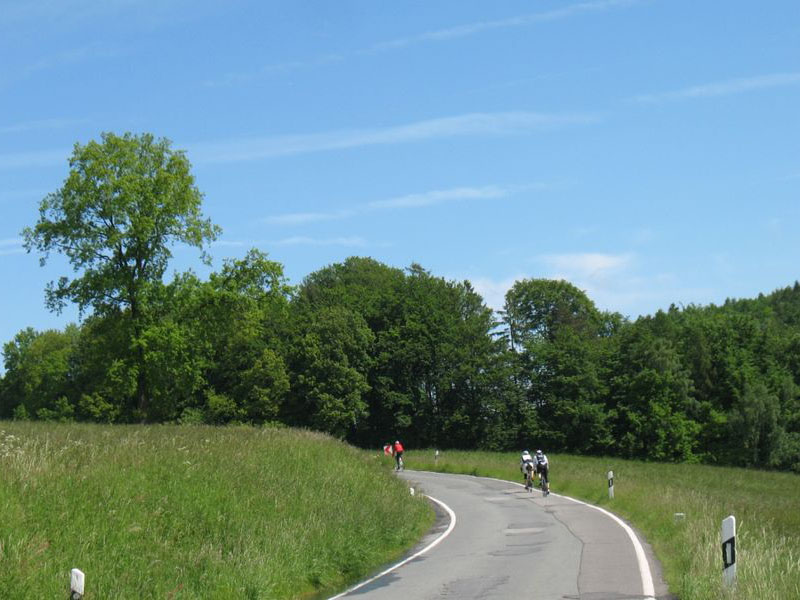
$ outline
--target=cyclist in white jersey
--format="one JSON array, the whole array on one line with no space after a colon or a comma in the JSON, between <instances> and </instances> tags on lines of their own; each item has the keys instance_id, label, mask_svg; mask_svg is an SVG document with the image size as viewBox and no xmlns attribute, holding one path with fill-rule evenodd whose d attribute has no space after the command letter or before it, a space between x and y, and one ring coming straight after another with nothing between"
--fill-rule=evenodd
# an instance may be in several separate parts
<instances>
[{"instance_id":1,"label":"cyclist in white jersey","mask_svg":"<svg viewBox=\"0 0 800 600\"><path fill-rule=\"evenodd\" d=\"M534 459L531 455L528 450L524 450L521 455L519 467L523 477L523 479L526 479L526 471L528 466L535 468L535 463Z\"/></svg>"},{"instance_id":2,"label":"cyclist in white jersey","mask_svg":"<svg viewBox=\"0 0 800 600\"><path fill-rule=\"evenodd\" d=\"M541 450L537 450L534 461L535 466L535 470L540 479L544 476L545 484L545 488L549 493L549 462L546 455Z\"/></svg>"}]
</instances>

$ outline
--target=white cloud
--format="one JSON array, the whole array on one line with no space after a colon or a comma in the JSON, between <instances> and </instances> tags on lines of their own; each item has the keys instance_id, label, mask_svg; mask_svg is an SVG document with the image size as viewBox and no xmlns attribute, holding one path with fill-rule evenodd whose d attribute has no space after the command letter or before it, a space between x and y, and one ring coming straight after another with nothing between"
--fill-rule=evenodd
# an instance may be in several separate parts
<instances>
[{"instance_id":1,"label":"white cloud","mask_svg":"<svg viewBox=\"0 0 800 600\"><path fill-rule=\"evenodd\" d=\"M632 261L632 256L628 254L618 255L595 253L574 253L570 254L553 254L540 256L540 260L553 269L573 275L596 278L602 277L611 272L618 271L629 266Z\"/></svg>"},{"instance_id":2,"label":"white cloud","mask_svg":"<svg viewBox=\"0 0 800 600\"><path fill-rule=\"evenodd\" d=\"M573 253L544 255L537 257L540 267L531 271L519 272L514 276L495 278L491 276L477 275L455 278L469 280L488 306L497 311L502 310L507 292L518 281L529 279L547 279L567 281L584 291L600 310L615 312L634 319L643 315L651 315L660 310L666 310L672 304L679 305L712 303L719 294L712 287L693 287L685 284L685 278L672 273L650 271L642 275L641 265L643 258L633 254ZM723 268L728 261L728 257L719 255L712 257L718 270ZM501 271L505 265L499 264L493 271Z\"/></svg>"},{"instance_id":3,"label":"white cloud","mask_svg":"<svg viewBox=\"0 0 800 600\"><path fill-rule=\"evenodd\" d=\"M40 28L44 24L56 24L61 28L89 22L96 23L99 19L108 18L123 19L127 22L135 21L155 25L184 17L189 9L200 10L203 3L186 0L162 0L158 3L147 0L104 0L100 3L96 0L3 0L3 19L0 23L5 28L18 27L29 23Z\"/></svg>"},{"instance_id":4,"label":"white cloud","mask_svg":"<svg viewBox=\"0 0 800 600\"><path fill-rule=\"evenodd\" d=\"M491 30L512 28L530 25L538 23L559 20L587 13L603 11L620 6L635 4L637 0L602 0L573 4L547 11L502 19L478 22L426 32L418 35L383 42L375 45L370 50L375 51L395 49L426 42L441 42L473 35Z\"/></svg>"},{"instance_id":5,"label":"white cloud","mask_svg":"<svg viewBox=\"0 0 800 600\"><path fill-rule=\"evenodd\" d=\"M367 204L369 208L378 209L401 208L412 208L429 206L454 201L481 199L490 199L506 197L513 192L513 188L498 186L486 186L484 187L462 187L445 190L436 190L415 194L411 194L383 200L374 201Z\"/></svg>"},{"instance_id":6,"label":"white cloud","mask_svg":"<svg viewBox=\"0 0 800 600\"><path fill-rule=\"evenodd\" d=\"M566 280L585 292L600 309L616 312L634 318L642 315L653 314L660 309L667 309L670 304L706 303L715 296L712 288L686 287L682 279L671 273L657 272L642 276L637 273L636 268L641 259L632 254L575 253L547 255L538 257L547 269L542 277Z\"/></svg>"},{"instance_id":7,"label":"white cloud","mask_svg":"<svg viewBox=\"0 0 800 600\"><path fill-rule=\"evenodd\" d=\"M329 246L362 247L376 244L371 244L363 238L356 236L347 237L343 236L328 238L316 238L308 236L294 236L276 240L267 240L263 239L249 240L216 240L209 245L215 247L228 247L232 248L278 246Z\"/></svg>"},{"instance_id":8,"label":"white cloud","mask_svg":"<svg viewBox=\"0 0 800 600\"><path fill-rule=\"evenodd\" d=\"M512 287L516 281L527 278L523 275L517 275L519 276L496 280L487 277L465 278L459 278L469 280L475 290L484 300L485 304L495 311L502 310L505 303L505 293Z\"/></svg>"},{"instance_id":9,"label":"white cloud","mask_svg":"<svg viewBox=\"0 0 800 600\"><path fill-rule=\"evenodd\" d=\"M273 242L273 245L279 246L294 245L329 246L364 247L368 245L366 241L362 238L357 236L349 237L321 238L315 238L303 236L295 236Z\"/></svg>"},{"instance_id":10,"label":"white cloud","mask_svg":"<svg viewBox=\"0 0 800 600\"><path fill-rule=\"evenodd\" d=\"M397 49L428 42L442 42L478 34L485 31L526 26L538 23L559 20L587 13L605 11L616 7L635 4L641 0L597 0L569 5L548 11L488 21L478 22L430 31L419 34L378 43L368 48L353 52L349 54L335 53L321 55L303 60L296 60L265 65L257 69L247 72L229 73L218 78L205 81L204 85L211 87L245 83L276 73L281 73L301 69L320 67L344 61L349 57Z\"/></svg>"},{"instance_id":11,"label":"white cloud","mask_svg":"<svg viewBox=\"0 0 800 600\"><path fill-rule=\"evenodd\" d=\"M438 118L382 128L347 130L307 134L283 135L244 139L206 142L184 145L193 163L227 163L260 160L309 153L356 148L375 145L389 145L464 136L492 136L517 135L567 126L594 123L599 119L594 115L584 114L555 114L520 111L495 113L476 113ZM66 163L71 152L67 150L43 150L39 151L0 154L0 170L61 165Z\"/></svg>"},{"instance_id":12,"label":"white cloud","mask_svg":"<svg viewBox=\"0 0 800 600\"><path fill-rule=\"evenodd\" d=\"M650 94L643 94L630 99L636 102L652 103L729 95L741 93L759 89L800 84L800 73L778 73L709 83L672 91Z\"/></svg>"},{"instance_id":13,"label":"white cloud","mask_svg":"<svg viewBox=\"0 0 800 600\"><path fill-rule=\"evenodd\" d=\"M314 222L342 219L355 214L354 210L342 210L334 212L303 212L269 216L263 219L265 223L280 225L299 225Z\"/></svg>"},{"instance_id":14,"label":"white cloud","mask_svg":"<svg viewBox=\"0 0 800 600\"><path fill-rule=\"evenodd\" d=\"M219 87L250 82L272 74L282 73L302 69L319 67L343 61L346 55L336 54L326 54L306 60L290 61L265 65L255 71L230 73L219 78L206 80L203 84L208 87Z\"/></svg>"},{"instance_id":15,"label":"white cloud","mask_svg":"<svg viewBox=\"0 0 800 600\"><path fill-rule=\"evenodd\" d=\"M61 0L57 1L37 0L7 0L4 4L4 16L7 23L16 23L28 21L56 21L66 18L96 17L99 9L106 9L119 5L120 2L109 1L101 3L92 2L88 0Z\"/></svg>"},{"instance_id":16,"label":"white cloud","mask_svg":"<svg viewBox=\"0 0 800 600\"><path fill-rule=\"evenodd\" d=\"M545 267L544 277L551 279L562 279L585 291L590 298L602 309L618 311L627 314L633 306L643 300L649 287L630 273L636 257L630 254L576 253L565 254L552 254L540 256L539 260Z\"/></svg>"},{"instance_id":17,"label":"white cloud","mask_svg":"<svg viewBox=\"0 0 800 600\"><path fill-rule=\"evenodd\" d=\"M38 151L0 154L0 170L47 167L66 165L71 154L71 150L66 149L62 150Z\"/></svg>"},{"instance_id":18,"label":"white cloud","mask_svg":"<svg viewBox=\"0 0 800 600\"><path fill-rule=\"evenodd\" d=\"M497 311L503 308L506 292L518 281L532 278L561 279L566 280L585 292L600 310L615 312L634 319L640 316L653 314L660 309L666 310L671 304L684 305L709 302L714 298L714 291L709 288L693 288L681 286L680 280L671 274L661 274L643 278L626 271L620 271L612 274L601 286L595 281L577 274L569 276L565 273L555 274L540 273L520 274L515 277L496 280L489 277L467 277L488 306Z\"/></svg>"},{"instance_id":19,"label":"white cloud","mask_svg":"<svg viewBox=\"0 0 800 600\"><path fill-rule=\"evenodd\" d=\"M22 245L23 243L23 238L9 238L0 240L0 256L25 253L25 250Z\"/></svg>"},{"instance_id":20,"label":"white cloud","mask_svg":"<svg viewBox=\"0 0 800 600\"><path fill-rule=\"evenodd\" d=\"M516 135L572 125L593 123L598 120L596 116L585 114L554 114L520 111L495 113L476 113L431 119L407 124L380 128L348 130L307 134L281 135L256 138L189 144L188 149L189 158L196 163L220 163L249 161L323 151L347 149L376 145L388 145L462 136L501 135Z\"/></svg>"},{"instance_id":21,"label":"white cloud","mask_svg":"<svg viewBox=\"0 0 800 600\"><path fill-rule=\"evenodd\" d=\"M601 308L616 307L611 310L621 310L616 306L627 305L633 300L638 300L640 295L628 271L633 263L633 257L627 254L617 255L594 253L547 254L537 258L546 267L540 272L532 274L519 273L518 275L497 280L490 277L467 277L473 285L475 289L484 299L487 305L497 311L503 308L506 292L518 281L534 278L541 278L567 281L586 292Z\"/></svg>"},{"instance_id":22,"label":"white cloud","mask_svg":"<svg viewBox=\"0 0 800 600\"><path fill-rule=\"evenodd\" d=\"M646 244L656 239L657 235L653 229L645 227L637 230L633 232L633 242L638 245Z\"/></svg>"},{"instance_id":23,"label":"white cloud","mask_svg":"<svg viewBox=\"0 0 800 600\"><path fill-rule=\"evenodd\" d=\"M46 119L23 122L2 126L0 126L0 134L22 133L24 132L59 129L87 123L87 119L52 118L54 119Z\"/></svg>"},{"instance_id":24,"label":"white cloud","mask_svg":"<svg viewBox=\"0 0 800 600\"><path fill-rule=\"evenodd\" d=\"M235 247L233 248L248 246L255 246L260 244L257 242L250 242L234 240L215 240L208 245L211 247Z\"/></svg>"},{"instance_id":25,"label":"white cloud","mask_svg":"<svg viewBox=\"0 0 800 600\"><path fill-rule=\"evenodd\" d=\"M47 56L40 58L34 62L24 66L20 70L21 73L26 75L39 71L53 69L61 66L74 64L97 59L115 58L121 55L121 51L117 49L95 45L86 46L70 49L57 54Z\"/></svg>"},{"instance_id":26,"label":"white cloud","mask_svg":"<svg viewBox=\"0 0 800 600\"><path fill-rule=\"evenodd\" d=\"M0 190L0 203L5 201L28 200L39 200L49 193L49 190L39 189L18 189L16 190Z\"/></svg>"},{"instance_id":27,"label":"white cloud","mask_svg":"<svg viewBox=\"0 0 800 600\"><path fill-rule=\"evenodd\" d=\"M502 186L494 185L479 187L460 187L443 190L435 190L369 202L349 209L345 209L333 212L300 212L269 216L263 219L264 223L280 225L300 225L308 223L341 219L362 214L367 211L385 210L411 208L419 208L456 201L491 199L505 198L523 189L540 189L547 186L540 184L529 184L520 186Z\"/></svg>"}]
</instances>

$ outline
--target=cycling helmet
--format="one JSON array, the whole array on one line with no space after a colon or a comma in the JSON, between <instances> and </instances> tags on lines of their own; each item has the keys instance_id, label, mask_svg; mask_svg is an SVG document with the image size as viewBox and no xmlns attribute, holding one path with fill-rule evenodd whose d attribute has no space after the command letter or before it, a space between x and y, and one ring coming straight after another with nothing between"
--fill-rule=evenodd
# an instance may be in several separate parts
<instances>
[{"instance_id":1,"label":"cycling helmet","mask_svg":"<svg viewBox=\"0 0 800 600\"><path fill-rule=\"evenodd\" d=\"M542 450L537 450L536 453L537 456L542 456L543 454Z\"/></svg>"}]
</instances>

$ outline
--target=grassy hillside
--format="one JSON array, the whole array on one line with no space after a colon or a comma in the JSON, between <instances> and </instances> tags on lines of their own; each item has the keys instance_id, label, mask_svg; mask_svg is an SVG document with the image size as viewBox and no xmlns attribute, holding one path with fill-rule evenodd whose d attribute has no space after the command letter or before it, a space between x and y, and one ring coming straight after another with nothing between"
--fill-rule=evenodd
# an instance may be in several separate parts
<instances>
[{"instance_id":1,"label":"grassy hillside","mask_svg":"<svg viewBox=\"0 0 800 600\"><path fill-rule=\"evenodd\" d=\"M630 521L652 545L665 570L665 578L672 592L683 600L738 599L781 600L800 597L800 475L695 465L659 464L615 459L549 455L553 491L603 506ZM409 469L435 470L496 477L520 482L517 453L461 452L443 452L435 464L431 451L405 452L406 464ZM734 594L723 595L720 529L722 519L731 514L737 518L737 585ZM606 474L611 469L615 476L615 499L609 500ZM685 520L679 522L673 517L678 511L686 514Z\"/></svg>"},{"instance_id":2,"label":"grassy hillside","mask_svg":"<svg viewBox=\"0 0 800 600\"><path fill-rule=\"evenodd\" d=\"M246 427L110 426L1 422L0 429L0 588L6 598L33 599L66 597L70 569L76 567L86 572L86 599L166 598L171 599L300 598L340 586L393 558L419 538L432 522L432 512L425 502L410 496L405 485L391 476L381 462L323 435L297 430Z\"/></svg>"}]
</instances>

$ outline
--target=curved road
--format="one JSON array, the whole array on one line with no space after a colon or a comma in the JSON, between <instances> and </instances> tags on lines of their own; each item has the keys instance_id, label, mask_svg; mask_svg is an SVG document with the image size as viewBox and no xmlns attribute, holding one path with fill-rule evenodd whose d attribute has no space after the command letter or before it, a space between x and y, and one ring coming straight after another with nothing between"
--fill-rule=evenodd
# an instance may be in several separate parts
<instances>
[{"instance_id":1,"label":"curved road","mask_svg":"<svg viewBox=\"0 0 800 600\"><path fill-rule=\"evenodd\" d=\"M452 517L437 504L437 525L420 545L418 551L438 539L436 546L377 578L334 597L383 600L486 599L589 600L634 600L669 597L657 563L648 550L638 552L625 525L609 514L587 505L555 494L543 498L540 492L526 492L522 486L498 480L460 475L407 471L401 474L418 493L425 493L453 510L456 520L448 535Z\"/></svg>"}]
</instances>

